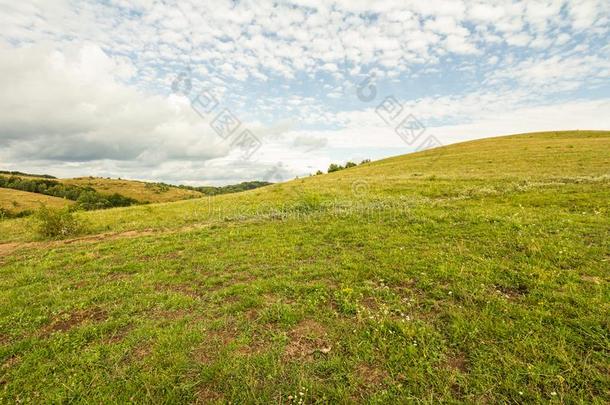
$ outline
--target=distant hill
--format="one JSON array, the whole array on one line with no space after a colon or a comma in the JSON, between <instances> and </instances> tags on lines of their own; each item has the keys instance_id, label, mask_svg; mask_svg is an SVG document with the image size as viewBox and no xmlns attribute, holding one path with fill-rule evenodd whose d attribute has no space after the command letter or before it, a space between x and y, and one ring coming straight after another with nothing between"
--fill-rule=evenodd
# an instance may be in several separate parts
<instances>
[{"instance_id":1,"label":"distant hill","mask_svg":"<svg viewBox=\"0 0 610 405\"><path fill-rule=\"evenodd\" d=\"M269 182L263 181L250 181L233 185L221 186L201 186L197 187L185 186L178 186L178 187L197 191L206 195L212 196L217 195L227 194L245 191L267 186L273 184Z\"/></svg>"},{"instance_id":2,"label":"distant hill","mask_svg":"<svg viewBox=\"0 0 610 405\"><path fill-rule=\"evenodd\" d=\"M45 175L33 174L25 173L18 171L6 171L0 170L0 175L4 174L5 175L21 176L26 177L35 177L39 178L56 179L56 177L49 175L43 174Z\"/></svg>"},{"instance_id":3,"label":"distant hill","mask_svg":"<svg viewBox=\"0 0 610 405\"><path fill-rule=\"evenodd\" d=\"M25 215L41 205L59 206L56 204L47 204L52 200L47 197L53 197L68 201L76 201L85 209L96 209L152 203L163 203L203 197L205 195L215 195L233 193L258 188L272 183L255 181L219 187L207 186L198 187L178 186L162 183L156 183L133 180L87 177L61 179L48 175L31 174L15 171L0 171L0 189L5 190L3 194L5 198L0 201L0 207L6 216ZM13 204L13 200L18 200L22 194L11 196L12 191L7 190L17 190L28 193L27 204L17 205Z\"/></svg>"},{"instance_id":4,"label":"distant hill","mask_svg":"<svg viewBox=\"0 0 610 405\"><path fill-rule=\"evenodd\" d=\"M61 208L75 204L75 202L66 199L12 189L0 188L0 218L5 217L14 217L28 215L39 208L43 205L48 207Z\"/></svg>"},{"instance_id":5,"label":"distant hill","mask_svg":"<svg viewBox=\"0 0 610 405\"><path fill-rule=\"evenodd\" d=\"M84 187L90 187L103 194L111 194L116 193L136 200L141 203L156 203L176 201L202 197L201 193L193 190L189 190L166 184L155 183L132 180L100 178L96 177L79 177L81 178L65 179L59 180L66 184Z\"/></svg>"}]
</instances>

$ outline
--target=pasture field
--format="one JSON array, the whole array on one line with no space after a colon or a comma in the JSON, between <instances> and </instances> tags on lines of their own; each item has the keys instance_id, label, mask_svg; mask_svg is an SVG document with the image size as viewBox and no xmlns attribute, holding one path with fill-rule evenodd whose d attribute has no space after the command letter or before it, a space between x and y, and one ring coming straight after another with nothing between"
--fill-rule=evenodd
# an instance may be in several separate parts
<instances>
[{"instance_id":1,"label":"pasture field","mask_svg":"<svg viewBox=\"0 0 610 405\"><path fill-rule=\"evenodd\" d=\"M201 197L201 193L191 190L165 186L154 183L145 182L133 180L81 177L82 178L64 179L59 180L64 183L84 187L91 187L100 193L109 195L116 193L120 194L126 197L132 198L140 202L149 202L154 203L169 202Z\"/></svg>"},{"instance_id":2,"label":"pasture field","mask_svg":"<svg viewBox=\"0 0 610 405\"><path fill-rule=\"evenodd\" d=\"M86 232L69 240L42 240L34 231L32 217L0 221L0 402L194 403L496 403L500 402L609 403L610 395L610 132L573 131L516 135L468 142L378 161L329 174L309 177L240 193L150 205L77 213L76 217L86 225Z\"/></svg>"},{"instance_id":3,"label":"pasture field","mask_svg":"<svg viewBox=\"0 0 610 405\"><path fill-rule=\"evenodd\" d=\"M24 212L24 211L31 212L35 211L41 207L41 205L54 208L62 208L73 204L73 201L60 198L17 190L8 189L4 188L0 188L0 210L3 210L11 215L15 215Z\"/></svg>"}]
</instances>

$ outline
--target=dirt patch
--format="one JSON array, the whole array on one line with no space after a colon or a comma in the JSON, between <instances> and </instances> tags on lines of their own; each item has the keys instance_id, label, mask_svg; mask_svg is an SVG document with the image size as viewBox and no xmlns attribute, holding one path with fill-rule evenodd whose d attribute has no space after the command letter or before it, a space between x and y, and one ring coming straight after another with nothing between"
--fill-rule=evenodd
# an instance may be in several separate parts
<instances>
[{"instance_id":1,"label":"dirt patch","mask_svg":"<svg viewBox=\"0 0 610 405\"><path fill-rule=\"evenodd\" d=\"M0 257L11 254L16 251L22 246L26 247L30 245L31 244L15 243L2 243L4 244L0 244Z\"/></svg>"},{"instance_id":2,"label":"dirt patch","mask_svg":"<svg viewBox=\"0 0 610 405\"><path fill-rule=\"evenodd\" d=\"M253 322L257 321L259 317L259 313L257 309L251 308L244 313L245 316L248 321Z\"/></svg>"},{"instance_id":3,"label":"dirt patch","mask_svg":"<svg viewBox=\"0 0 610 405\"><path fill-rule=\"evenodd\" d=\"M207 385L201 385L198 389L195 400L195 404L206 404L220 402L223 400L223 395L215 390L211 387Z\"/></svg>"},{"instance_id":4,"label":"dirt patch","mask_svg":"<svg viewBox=\"0 0 610 405\"><path fill-rule=\"evenodd\" d=\"M288 333L289 341L285 349L284 358L288 360L301 359L311 359L316 353L327 354L332 350L332 344L323 326L314 320L303 320Z\"/></svg>"},{"instance_id":5,"label":"dirt patch","mask_svg":"<svg viewBox=\"0 0 610 405\"><path fill-rule=\"evenodd\" d=\"M181 251L175 251L177 252L173 252L163 255L162 258L165 259L172 259L172 260L181 258L183 256L183 252Z\"/></svg>"},{"instance_id":6,"label":"dirt patch","mask_svg":"<svg viewBox=\"0 0 610 405\"><path fill-rule=\"evenodd\" d=\"M384 382L389 376L387 372L381 368L367 363L361 363L356 367L357 374L364 387L378 387L382 386Z\"/></svg>"},{"instance_id":7,"label":"dirt patch","mask_svg":"<svg viewBox=\"0 0 610 405\"><path fill-rule=\"evenodd\" d=\"M410 279L405 279L400 281L394 285L389 286L393 289L400 290L411 290L415 288L417 284L417 280L413 278L408 278Z\"/></svg>"},{"instance_id":8,"label":"dirt patch","mask_svg":"<svg viewBox=\"0 0 610 405\"><path fill-rule=\"evenodd\" d=\"M162 235L179 233L209 227L211 224L199 224L197 225L191 225L170 230L156 230L152 229L134 230L119 232L110 232L91 235L87 235L75 238L62 240L35 242L22 242L0 243L0 257L6 256L14 253L19 250L28 248L46 249L70 245L77 243L95 243L105 241L109 241L128 238L134 238L153 235Z\"/></svg>"},{"instance_id":9,"label":"dirt patch","mask_svg":"<svg viewBox=\"0 0 610 405\"><path fill-rule=\"evenodd\" d=\"M355 391L351 398L354 403L366 403L370 394L385 388L385 382L389 377L387 371L380 367L367 363L361 363L356 368L357 383L355 387Z\"/></svg>"},{"instance_id":10,"label":"dirt patch","mask_svg":"<svg viewBox=\"0 0 610 405\"><path fill-rule=\"evenodd\" d=\"M240 283L250 284L251 283L259 279L258 278L258 277L248 272L244 272L240 274L236 274L234 278L235 282L235 284Z\"/></svg>"},{"instance_id":11,"label":"dirt patch","mask_svg":"<svg viewBox=\"0 0 610 405\"><path fill-rule=\"evenodd\" d=\"M122 342L129 332L133 329L133 325L127 325L127 326L120 328L119 329L114 331L107 337L102 340L102 343L107 344L114 344Z\"/></svg>"},{"instance_id":12,"label":"dirt patch","mask_svg":"<svg viewBox=\"0 0 610 405\"><path fill-rule=\"evenodd\" d=\"M14 355L10 357L0 366L0 370L6 370L20 363L21 359L18 355Z\"/></svg>"},{"instance_id":13,"label":"dirt patch","mask_svg":"<svg viewBox=\"0 0 610 405\"><path fill-rule=\"evenodd\" d=\"M72 284L72 288L77 289L81 289L85 287L89 284L86 280L82 280L77 282L76 282Z\"/></svg>"},{"instance_id":14,"label":"dirt patch","mask_svg":"<svg viewBox=\"0 0 610 405\"><path fill-rule=\"evenodd\" d=\"M153 234L158 233L151 229L146 229L142 230L133 230L116 233L105 233L94 235L85 236L77 238L70 239L59 241L51 242L61 245L67 245L75 243L84 242L91 242L108 241L126 238L130 238L153 235Z\"/></svg>"},{"instance_id":15,"label":"dirt patch","mask_svg":"<svg viewBox=\"0 0 610 405\"><path fill-rule=\"evenodd\" d=\"M400 296L403 301L410 301L423 299L426 296L423 290L417 287L417 280L410 280L402 283L396 287L392 287L391 290Z\"/></svg>"},{"instance_id":16,"label":"dirt patch","mask_svg":"<svg viewBox=\"0 0 610 405\"><path fill-rule=\"evenodd\" d=\"M104 310L97 308L91 308L93 309L81 310L70 313L64 313L54 318L51 323L43 328L40 334L43 337L47 337L56 332L65 332L88 321L101 322L108 318L107 314Z\"/></svg>"},{"instance_id":17,"label":"dirt patch","mask_svg":"<svg viewBox=\"0 0 610 405\"><path fill-rule=\"evenodd\" d=\"M0 388L8 383L8 379L7 381L8 376L7 371L11 368L15 367L17 365L21 362L21 357L17 356L18 355L14 355L10 357L4 362L5 363L0 364Z\"/></svg>"},{"instance_id":18,"label":"dirt patch","mask_svg":"<svg viewBox=\"0 0 610 405\"><path fill-rule=\"evenodd\" d=\"M371 311L376 311L379 307L375 298L370 296L368 296L361 301L361 306Z\"/></svg>"},{"instance_id":19,"label":"dirt patch","mask_svg":"<svg viewBox=\"0 0 610 405\"><path fill-rule=\"evenodd\" d=\"M137 346L132 352L132 358L136 360L142 360L147 357L152 353L152 346L149 342L145 342L147 343Z\"/></svg>"},{"instance_id":20,"label":"dirt patch","mask_svg":"<svg viewBox=\"0 0 610 405\"><path fill-rule=\"evenodd\" d=\"M257 355L262 353L266 351L269 346L265 340L261 336L257 336L251 340L248 344L242 346L235 351L241 355L248 356Z\"/></svg>"},{"instance_id":21,"label":"dirt patch","mask_svg":"<svg viewBox=\"0 0 610 405\"><path fill-rule=\"evenodd\" d=\"M461 352L454 355L448 357L445 362L445 366L450 369L465 373L468 371L468 361L466 355Z\"/></svg>"},{"instance_id":22,"label":"dirt patch","mask_svg":"<svg viewBox=\"0 0 610 405\"><path fill-rule=\"evenodd\" d=\"M528 293L528 288L524 285L520 285L515 287L511 287L496 285L495 288L495 292L500 295L509 300L515 300Z\"/></svg>"},{"instance_id":23,"label":"dirt patch","mask_svg":"<svg viewBox=\"0 0 610 405\"><path fill-rule=\"evenodd\" d=\"M422 302L412 301L413 307L413 311L410 312L410 316L411 316L415 319L428 323L434 323L438 321L442 322L442 318L445 312L443 308L440 304L436 302L430 305Z\"/></svg>"},{"instance_id":24,"label":"dirt patch","mask_svg":"<svg viewBox=\"0 0 610 405\"><path fill-rule=\"evenodd\" d=\"M204 344L196 349L193 353L193 357L197 363L204 364L210 364L214 362L217 358L217 354L210 345Z\"/></svg>"},{"instance_id":25,"label":"dirt patch","mask_svg":"<svg viewBox=\"0 0 610 405\"><path fill-rule=\"evenodd\" d=\"M193 354L195 360L200 363L207 364L213 363L218 357L222 350L235 341L238 335L238 331L236 327L226 327L228 328L217 330L209 331L205 340L198 348L196 348Z\"/></svg>"},{"instance_id":26,"label":"dirt patch","mask_svg":"<svg viewBox=\"0 0 610 405\"><path fill-rule=\"evenodd\" d=\"M272 336L275 332L269 330L263 331L254 331L251 337L248 342L242 345L237 349L236 348L236 353L244 356L248 356L257 355L267 352L272 346Z\"/></svg>"},{"instance_id":27,"label":"dirt patch","mask_svg":"<svg viewBox=\"0 0 610 405\"><path fill-rule=\"evenodd\" d=\"M602 279L600 277L592 276L587 276L583 275L582 277L581 275L581 280L585 281L585 282L594 284L599 285L602 283Z\"/></svg>"}]
</instances>

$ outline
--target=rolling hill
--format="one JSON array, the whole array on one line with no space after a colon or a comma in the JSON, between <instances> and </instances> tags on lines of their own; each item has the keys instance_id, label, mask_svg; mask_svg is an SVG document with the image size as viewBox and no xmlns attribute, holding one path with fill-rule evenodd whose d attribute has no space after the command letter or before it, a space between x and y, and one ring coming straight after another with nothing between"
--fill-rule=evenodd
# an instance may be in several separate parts
<instances>
[{"instance_id":1,"label":"rolling hill","mask_svg":"<svg viewBox=\"0 0 610 405\"><path fill-rule=\"evenodd\" d=\"M162 185L155 183L131 180L98 178L92 177L83 177L81 178L65 179L61 180L63 183L68 184L86 187L91 187L98 192L105 194L110 194L117 193L136 200L140 202L149 202L154 203L169 202L201 197L201 193L194 191L166 185Z\"/></svg>"},{"instance_id":2,"label":"rolling hill","mask_svg":"<svg viewBox=\"0 0 610 405\"><path fill-rule=\"evenodd\" d=\"M4 212L9 216L15 216L32 212L40 208L41 205L54 208L62 208L73 204L72 201L60 198L22 191L3 188L0 188L0 211Z\"/></svg>"},{"instance_id":3,"label":"rolling hill","mask_svg":"<svg viewBox=\"0 0 610 405\"><path fill-rule=\"evenodd\" d=\"M22 173L16 173L0 172L0 179L18 178L22 179L26 182L39 181L77 187L82 190L90 188L101 195L109 196L115 194L131 199L138 203L149 203L168 202L200 197L203 195L199 192L164 184L129 180L90 177L63 179L44 177ZM39 199L41 203L45 203L47 195L36 193L42 196Z\"/></svg>"},{"instance_id":4,"label":"rolling hill","mask_svg":"<svg viewBox=\"0 0 610 405\"><path fill-rule=\"evenodd\" d=\"M64 241L42 241L27 218L0 221L0 402L135 402L270 403L543 402L610 402L608 359L610 343L610 131L573 131L514 135L462 143L370 163L326 175L314 176L240 193L150 205L77 213L76 218L86 224L87 234Z\"/></svg>"},{"instance_id":5,"label":"rolling hill","mask_svg":"<svg viewBox=\"0 0 610 405\"><path fill-rule=\"evenodd\" d=\"M0 188L4 197L0 201L0 207L5 216L23 216L42 206L56 207L69 205L76 201L81 209L91 210L138 204L143 204L169 202L202 197L206 195L215 195L233 193L262 187L272 184L267 182L253 181L219 187L207 186L195 187L170 185L170 184L118 179L88 177L61 179L46 175L33 175L20 172L0 171ZM12 202L18 199L22 192L28 192L27 203L19 205ZM72 203L64 202L63 205L52 201L53 196L63 200L72 201Z\"/></svg>"}]
</instances>

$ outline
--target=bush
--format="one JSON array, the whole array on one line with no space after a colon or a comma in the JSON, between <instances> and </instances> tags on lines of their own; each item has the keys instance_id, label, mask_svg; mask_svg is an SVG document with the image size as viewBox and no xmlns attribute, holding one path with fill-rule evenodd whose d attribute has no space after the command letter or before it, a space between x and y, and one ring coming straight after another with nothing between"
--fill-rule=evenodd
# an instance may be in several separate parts
<instances>
[{"instance_id":1,"label":"bush","mask_svg":"<svg viewBox=\"0 0 610 405\"><path fill-rule=\"evenodd\" d=\"M357 166L357 164L353 162L349 161L343 166L335 163L330 164L329 168L328 168L327 172L330 173L346 169ZM368 163L370 160L366 161L364 161L360 164L364 163Z\"/></svg>"},{"instance_id":2,"label":"bush","mask_svg":"<svg viewBox=\"0 0 610 405\"><path fill-rule=\"evenodd\" d=\"M40 237L47 238L60 239L79 234L84 231L85 226L80 222L68 208L60 209L52 209L42 206L36 213L35 218L38 222L37 227L37 232Z\"/></svg>"},{"instance_id":3,"label":"bush","mask_svg":"<svg viewBox=\"0 0 610 405\"><path fill-rule=\"evenodd\" d=\"M331 173L344 169L343 166L338 165L334 163L331 163L327 171L329 173Z\"/></svg>"},{"instance_id":4,"label":"bush","mask_svg":"<svg viewBox=\"0 0 610 405\"><path fill-rule=\"evenodd\" d=\"M11 219L16 218L20 218L28 216L32 214L32 210L26 210L15 212L2 208L0 208L0 220Z\"/></svg>"}]
</instances>

